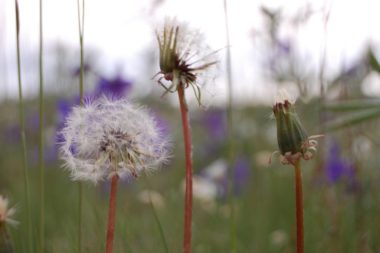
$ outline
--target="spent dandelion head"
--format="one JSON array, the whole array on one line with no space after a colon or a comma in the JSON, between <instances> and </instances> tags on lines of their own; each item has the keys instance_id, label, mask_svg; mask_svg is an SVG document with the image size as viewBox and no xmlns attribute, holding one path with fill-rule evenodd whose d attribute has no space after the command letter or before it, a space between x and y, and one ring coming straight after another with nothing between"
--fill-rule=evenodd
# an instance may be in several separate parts
<instances>
[{"instance_id":1,"label":"spent dandelion head","mask_svg":"<svg viewBox=\"0 0 380 253\"><path fill-rule=\"evenodd\" d=\"M109 178L116 174L121 178L131 176L137 177L143 172L148 172L157 168L167 161L169 155L168 140L164 138L154 119L146 109L137 106L130 103L124 99L120 100L111 100L105 97L88 102L82 107L78 106L73 108L66 120L65 127L62 129L61 156L65 163L65 167L70 171L74 180L89 180L96 182L105 178Z\"/></svg>"},{"instance_id":2,"label":"spent dandelion head","mask_svg":"<svg viewBox=\"0 0 380 253\"><path fill-rule=\"evenodd\" d=\"M277 127L277 136L279 151L278 151L281 155L281 162L284 164L294 164L302 158L305 160L309 160L313 158L315 152L316 152L318 143L315 139L323 136L321 135L308 136L308 135L299 118L295 108L294 102L284 90L280 94L273 107L273 111Z\"/></svg>"},{"instance_id":3,"label":"spent dandelion head","mask_svg":"<svg viewBox=\"0 0 380 253\"><path fill-rule=\"evenodd\" d=\"M182 85L186 88L191 86L193 90L198 103L201 104L201 91L200 87L205 83L209 73L212 67L215 67L218 62L216 55L217 51L211 51L204 41L203 35L197 30L190 29L187 24L178 22L176 19L167 19L162 28L156 31L156 35L159 46L159 60L160 70L155 76L159 76L158 83L165 88L165 94L168 92L176 92L179 85ZM163 79L170 83L167 85L163 83Z\"/></svg>"}]
</instances>

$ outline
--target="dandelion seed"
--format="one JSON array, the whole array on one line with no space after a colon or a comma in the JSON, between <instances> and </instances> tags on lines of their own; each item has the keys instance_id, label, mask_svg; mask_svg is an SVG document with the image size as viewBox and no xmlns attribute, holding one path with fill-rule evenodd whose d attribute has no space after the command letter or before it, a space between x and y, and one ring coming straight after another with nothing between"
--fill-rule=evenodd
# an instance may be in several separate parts
<instances>
[{"instance_id":1,"label":"dandelion seed","mask_svg":"<svg viewBox=\"0 0 380 253\"><path fill-rule=\"evenodd\" d=\"M102 97L94 101L86 103L83 107L76 106L67 117L65 126L62 130L61 156L65 163L65 167L70 171L74 180L89 180L95 182L116 175L121 178L130 176L137 177L144 171L148 173L166 162L169 154L168 143L167 139L163 137L154 119L146 109L134 105L124 100L111 100L105 97Z\"/></svg>"},{"instance_id":2,"label":"dandelion seed","mask_svg":"<svg viewBox=\"0 0 380 253\"><path fill-rule=\"evenodd\" d=\"M213 67L215 67L218 62L216 55L217 51L211 51L204 41L202 34L197 30L192 30L184 23L180 23L175 19L167 19L163 27L163 29L156 32L156 36L158 41L159 47L160 72L157 73L156 76L161 75L158 79L158 83L166 90L164 95L168 92L176 92L179 85L184 85L185 88L191 86L199 104L201 104L201 92L200 87L206 82L208 75ZM168 86L162 82L163 79L172 83Z\"/></svg>"}]
</instances>

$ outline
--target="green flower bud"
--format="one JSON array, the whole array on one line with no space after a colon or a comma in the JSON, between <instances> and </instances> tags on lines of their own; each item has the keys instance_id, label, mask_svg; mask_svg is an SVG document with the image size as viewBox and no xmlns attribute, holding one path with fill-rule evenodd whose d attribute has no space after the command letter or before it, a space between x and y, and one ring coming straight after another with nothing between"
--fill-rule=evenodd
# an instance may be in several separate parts
<instances>
[{"instance_id":1,"label":"green flower bud","mask_svg":"<svg viewBox=\"0 0 380 253\"><path fill-rule=\"evenodd\" d=\"M308 135L299 118L296 112L294 104L288 101L288 99L284 99L283 102L276 102L273 108L273 112L276 120L277 130L277 136L279 151L282 157L280 161L284 164L294 164L302 158L308 160L312 158L318 144L316 140L313 139L318 138L323 136L321 135L309 136Z\"/></svg>"},{"instance_id":2,"label":"green flower bud","mask_svg":"<svg viewBox=\"0 0 380 253\"><path fill-rule=\"evenodd\" d=\"M295 106L286 100L282 103L276 103L273 107L273 111L276 119L277 129L277 136L279 149L281 154L284 155L289 152L292 154L304 153L303 144L308 138L306 131L300 121L295 109Z\"/></svg>"}]
</instances>

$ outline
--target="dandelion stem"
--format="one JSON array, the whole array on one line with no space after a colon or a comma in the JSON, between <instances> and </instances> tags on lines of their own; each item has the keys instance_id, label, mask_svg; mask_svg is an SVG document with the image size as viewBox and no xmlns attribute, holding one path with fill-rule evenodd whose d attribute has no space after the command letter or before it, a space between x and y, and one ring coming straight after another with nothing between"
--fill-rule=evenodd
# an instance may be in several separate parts
<instances>
[{"instance_id":1,"label":"dandelion stem","mask_svg":"<svg viewBox=\"0 0 380 253\"><path fill-rule=\"evenodd\" d=\"M15 0L15 6L16 28L16 39L17 61L18 85L19 91L18 89L19 101L19 111L20 131L22 146L22 151L23 155L22 162L24 174L24 185L26 206L27 220L26 224L28 232L28 242L29 252L32 252L33 244L32 236L32 232L30 196L30 191L28 170L27 149L26 137L25 130L24 102L23 97L22 85L21 72L20 45L20 41L19 36L20 30L19 9L18 2L19 1Z\"/></svg>"},{"instance_id":2,"label":"dandelion stem","mask_svg":"<svg viewBox=\"0 0 380 253\"><path fill-rule=\"evenodd\" d=\"M192 166L193 168L192 159L192 146L190 126L189 124L188 109L185 96L184 85L179 83L178 88L178 95L179 99L182 122L183 130L183 134L185 150L186 168L185 191L185 200L184 223L184 230L183 253L191 253L192 219Z\"/></svg>"},{"instance_id":3,"label":"dandelion stem","mask_svg":"<svg viewBox=\"0 0 380 253\"><path fill-rule=\"evenodd\" d=\"M118 175L116 174L112 176L111 183L110 199L109 203L108 224L107 228L106 245L106 253L112 253L113 249L114 234L115 226L116 205L117 184L118 180Z\"/></svg>"},{"instance_id":4,"label":"dandelion stem","mask_svg":"<svg viewBox=\"0 0 380 253\"><path fill-rule=\"evenodd\" d=\"M39 157L40 179L40 248L39 252L43 253L45 250L45 189L45 179L44 156L44 89L43 66L43 31L42 0L40 0L39 3Z\"/></svg>"},{"instance_id":5,"label":"dandelion stem","mask_svg":"<svg viewBox=\"0 0 380 253\"><path fill-rule=\"evenodd\" d=\"M296 214L297 236L297 243L296 241L297 247L297 253L303 253L304 251L304 234L303 213L303 203L302 182L302 176L301 172L300 161L298 161L294 164L295 174L295 184L296 206Z\"/></svg>"},{"instance_id":6,"label":"dandelion stem","mask_svg":"<svg viewBox=\"0 0 380 253\"><path fill-rule=\"evenodd\" d=\"M82 0L82 7L81 9L80 6L80 0L77 1L78 16L78 20L80 51L80 67L79 86L79 90L80 104L83 105L84 103L84 47L83 43L84 27L84 8L85 2L86 1ZM78 246L77 244L78 250L77 248L78 253L81 253L82 245L82 207L83 191L82 182L78 182ZM81 10L82 8L82 16L81 14Z\"/></svg>"}]
</instances>

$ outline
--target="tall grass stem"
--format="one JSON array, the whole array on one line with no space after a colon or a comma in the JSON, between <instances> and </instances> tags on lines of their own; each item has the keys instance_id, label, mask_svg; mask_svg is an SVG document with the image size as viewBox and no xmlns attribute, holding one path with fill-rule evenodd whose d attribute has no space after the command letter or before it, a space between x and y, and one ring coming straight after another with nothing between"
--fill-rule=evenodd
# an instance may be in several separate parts
<instances>
[{"instance_id":1,"label":"tall grass stem","mask_svg":"<svg viewBox=\"0 0 380 253\"><path fill-rule=\"evenodd\" d=\"M151 194L151 190L152 188L148 178L147 177L146 181L148 185L149 191L149 200L153 215L154 215L154 218L158 226L160 235L165 251L165 253L169 253L169 250L163 227L161 223L158 215L152 200Z\"/></svg>"},{"instance_id":2,"label":"tall grass stem","mask_svg":"<svg viewBox=\"0 0 380 253\"><path fill-rule=\"evenodd\" d=\"M33 252L33 239L32 241L33 236L32 231L33 231L32 226L31 212L30 195L30 185L29 180L27 152L27 147L25 129L25 124L24 105L21 72L20 42L20 20L18 0L15 0L15 7L16 29L16 40L17 62L18 84L19 106L20 133L22 145L22 163L24 175L24 182L25 198L26 206L27 220L26 224L28 233L28 246L29 252Z\"/></svg>"},{"instance_id":3,"label":"tall grass stem","mask_svg":"<svg viewBox=\"0 0 380 253\"><path fill-rule=\"evenodd\" d=\"M39 2L39 157L40 183L40 241L39 252L45 252L45 177L44 154L44 84L43 53L43 4L41 0Z\"/></svg>"},{"instance_id":4,"label":"tall grass stem","mask_svg":"<svg viewBox=\"0 0 380 253\"><path fill-rule=\"evenodd\" d=\"M234 174L235 152L235 141L233 127L233 91L232 89L233 85L232 68L231 59L230 40L230 36L228 14L228 9L227 0L224 0L225 29L227 46L226 51L226 74L227 78L228 98L227 112L228 144L228 161L229 167L228 186L228 200L230 207L231 214L230 219L230 253L237 253L237 245L236 222L236 218L235 207L236 203L234 193Z\"/></svg>"},{"instance_id":5,"label":"tall grass stem","mask_svg":"<svg viewBox=\"0 0 380 253\"><path fill-rule=\"evenodd\" d=\"M80 64L79 87L79 91L80 103L83 107L84 103L84 44L83 40L84 34L84 14L85 2L86 1L82 0L82 9L80 5L80 0L77 1L78 17L78 29L79 33L80 55ZM83 190L82 182L78 182L78 229L77 252L80 253L82 252L82 220Z\"/></svg>"},{"instance_id":6,"label":"tall grass stem","mask_svg":"<svg viewBox=\"0 0 380 253\"><path fill-rule=\"evenodd\" d=\"M184 219L184 229L183 252L186 253L191 253L192 226L192 202L193 198L192 183L193 164L192 159L192 146L191 133L189 121L188 107L186 102L184 86L183 84L178 84L178 93L182 123L183 130L183 134L185 150L186 169L185 184L185 196Z\"/></svg>"}]
</instances>

